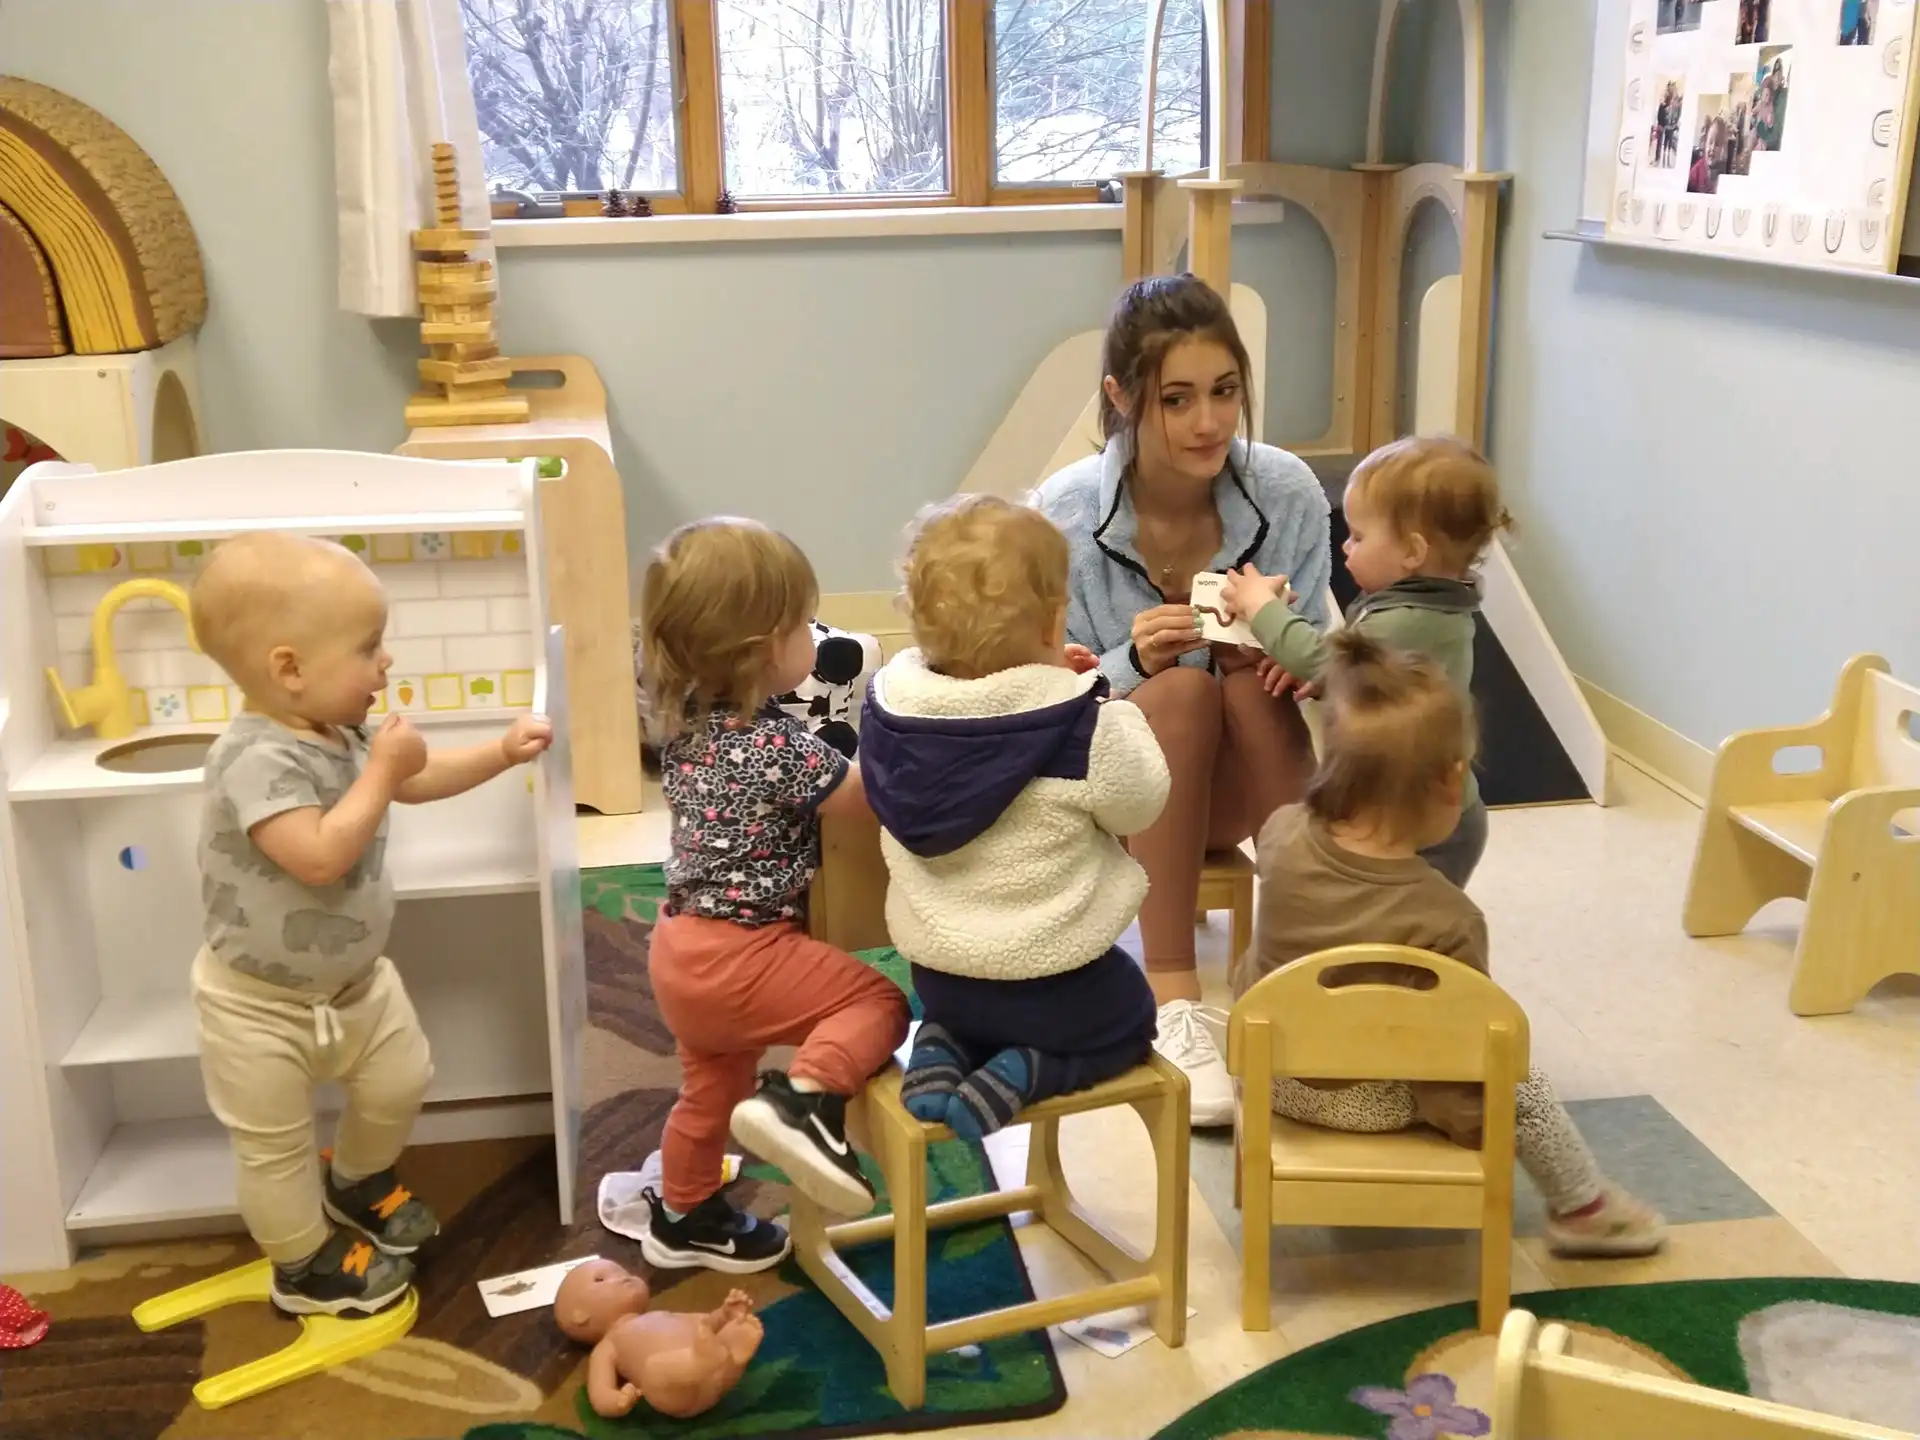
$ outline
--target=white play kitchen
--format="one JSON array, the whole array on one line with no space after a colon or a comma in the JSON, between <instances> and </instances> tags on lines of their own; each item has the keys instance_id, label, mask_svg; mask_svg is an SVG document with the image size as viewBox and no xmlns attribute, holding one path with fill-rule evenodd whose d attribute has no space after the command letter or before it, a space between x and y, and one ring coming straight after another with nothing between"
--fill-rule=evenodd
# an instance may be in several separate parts
<instances>
[{"instance_id":1,"label":"white play kitchen","mask_svg":"<svg viewBox=\"0 0 1920 1440\"><path fill-rule=\"evenodd\" d=\"M237 1223L232 1153L203 1099L188 973L202 928L195 851L205 750L239 702L211 661L194 650L184 610L194 571L224 537L272 528L336 538L367 560L389 594L392 671L380 710L407 711L435 748L497 735L529 707L553 718L556 740L544 758L450 801L393 809L388 852L400 903L390 947L432 1045L435 1075L414 1143L554 1131L562 1221L570 1218L580 1115L579 1048L586 1017L581 917L559 628L547 624L538 517L541 486L533 462L448 462L321 450L223 454L97 475L86 466L38 464L0 497L0 1199L0 1273L65 1267L81 1243ZM339 1108L323 1087L320 1110Z\"/></svg>"}]
</instances>

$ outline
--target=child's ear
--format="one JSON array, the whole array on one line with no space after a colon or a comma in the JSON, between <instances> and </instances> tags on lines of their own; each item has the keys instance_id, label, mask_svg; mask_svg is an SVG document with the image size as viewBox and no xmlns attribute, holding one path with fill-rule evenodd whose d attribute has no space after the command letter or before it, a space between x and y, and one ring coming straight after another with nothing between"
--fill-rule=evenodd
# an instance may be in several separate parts
<instances>
[{"instance_id":1,"label":"child's ear","mask_svg":"<svg viewBox=\"0 0 1920 1440\"><path fill-rule=\"evenodd\" d=\"M1417 573L1427 564L1431 551L1427 538L1421 532L1411 532L1404 538L1403 545L1406 567L1410 573Z\"/></svg>"},{"instance_id":2,"label":"child's ear","mask_svg":"<svg viewBox=\"0 0 1920 1440\"><path fill-rule=\"evenodd\" d=\"M1050 650L1062 650L1066 644L1067 626L1067 613L1066 608L1063 604L1055 614L1047 630L1047 645Z\"/></svg>"}]
</instances>

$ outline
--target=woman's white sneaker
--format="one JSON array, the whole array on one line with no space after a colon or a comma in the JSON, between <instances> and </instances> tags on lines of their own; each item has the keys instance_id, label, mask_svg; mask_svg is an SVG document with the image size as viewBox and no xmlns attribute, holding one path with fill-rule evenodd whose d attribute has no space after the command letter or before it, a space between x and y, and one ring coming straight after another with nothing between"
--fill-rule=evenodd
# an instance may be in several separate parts
<instances>
[{"instance_id":1,"label":"woman's white sneaker","mask_svg":"<svg viewBox=\"0 0 1920 1440\"><path fill-rule=\"evenodd\" d=\"M1157 1014L1158 1035L1153 1045L1157 1053L1188 1075L1190 1086L1191 1125L1198 1128L1232 1125L1234 1113L1234 1088L1221 1054L1206 1021L1210 1012L1223 1023L1225 1018L1190 1000L1174 1000L1159 1007Z\"/></svg>"}]
</instances>

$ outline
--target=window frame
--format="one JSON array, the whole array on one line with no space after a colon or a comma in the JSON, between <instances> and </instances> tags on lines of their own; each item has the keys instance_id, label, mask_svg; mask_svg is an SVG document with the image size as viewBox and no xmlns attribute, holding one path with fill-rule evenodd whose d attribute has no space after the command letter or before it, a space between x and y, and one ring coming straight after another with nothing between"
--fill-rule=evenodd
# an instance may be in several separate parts
<instances>
[{"instance_id":1,"label":"window frame","mask_svg":"<svg viewBox=\"0 0 1920 1440\"><path fill-rule=\"evenodd\" d=\"M1001 185L994 178L993 18L991 0L944 0L947 97L947 187L941 191L834 196L752 197L736 201L738 211L755 213L1090 204L1103 202L1099 181L1067 185ZM679 188L672 190L640 190L658 215L716 214L724 184L724 140L721 116L720 67L713 0L670 0L669 16ZM1228 162L1268 159L1271 0L1225 0L1228 53ZM570 219L599 215L599 196L561 195L562 212ZM494 216L502 225L541 217L523 209L522 214Z\"/></svg>"}]
</instances>

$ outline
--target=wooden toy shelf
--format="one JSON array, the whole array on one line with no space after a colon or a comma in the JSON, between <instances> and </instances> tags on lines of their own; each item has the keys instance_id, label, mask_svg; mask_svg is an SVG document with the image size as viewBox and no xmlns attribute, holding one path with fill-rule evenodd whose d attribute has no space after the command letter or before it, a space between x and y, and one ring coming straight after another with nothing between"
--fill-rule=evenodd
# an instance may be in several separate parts
<instances>
[{"instance_id":1,"label":"wooden toy shelf","mask_svg":"<svg viewBox=\"0 0 1920 1440\"><path fill-rule=\"evenodd\" d=\"M559 384L510 391L528 402L528 418L512 424L424 425L411 430L399 453L432 458L521 460L551 457L565 462L567 486L546 496L542 515L552 616L568 635L567 661L574 728L574 791L579 802L607 815L639 812L642 801L640 739L635 701L624 494L614 463L605 389L591 362L580 356L512 357L501 361L515 377L555 376Z\"/></svg>"},{"instance_id":2,"label":"wooden toy shelf","mask_svg":"<svg viewBox=\"0 0 1920 1440\"><path fill-rule=\"evenodd\" d=\"M218 723L151 725L118 742L61 732L44 672L78 663L57 638L113 580L53 564L64 546L120 558L264 528L363 538L397 615L411 616L400 643L481 646L528 657L533 706L554 720L556 743L545 757L449 801L393 808L387 854L399 904L389 946L434 1050L435 1073L415 1142L555 1132L561 1218L570 1219L580 1110L579 1045L586 1018L563 630L549 623L539 518L565 480L538 481L533 464L467 463L327 452L259 452L100 474L55 463L28 469L0 501L0 1090L0 1272L57 1268L70 1263L75 1236L107 1237L190 1223L231 1228L237 1214L231 1146L205 1105L188 974L202 925L195 855L205 751L174 743L220 732ZM458 746L501 734L527 695L455 685L455 707L414 713L431 746ZM108 769L107 752L159 740L175 769ZM376 536L401 536L403 560L383 572L372 547ZM480 560L458 558L457 537L474 535ZM321 1086L320 1109L339 1110L338 1087ZM457 619L486 615L486 634L460 630ZM164 609L142 618L142 632L176 619ZM419 638L441 616L449 638ZM465 703L484 694L516 703Z\"/></svg>"}]
</instances>

